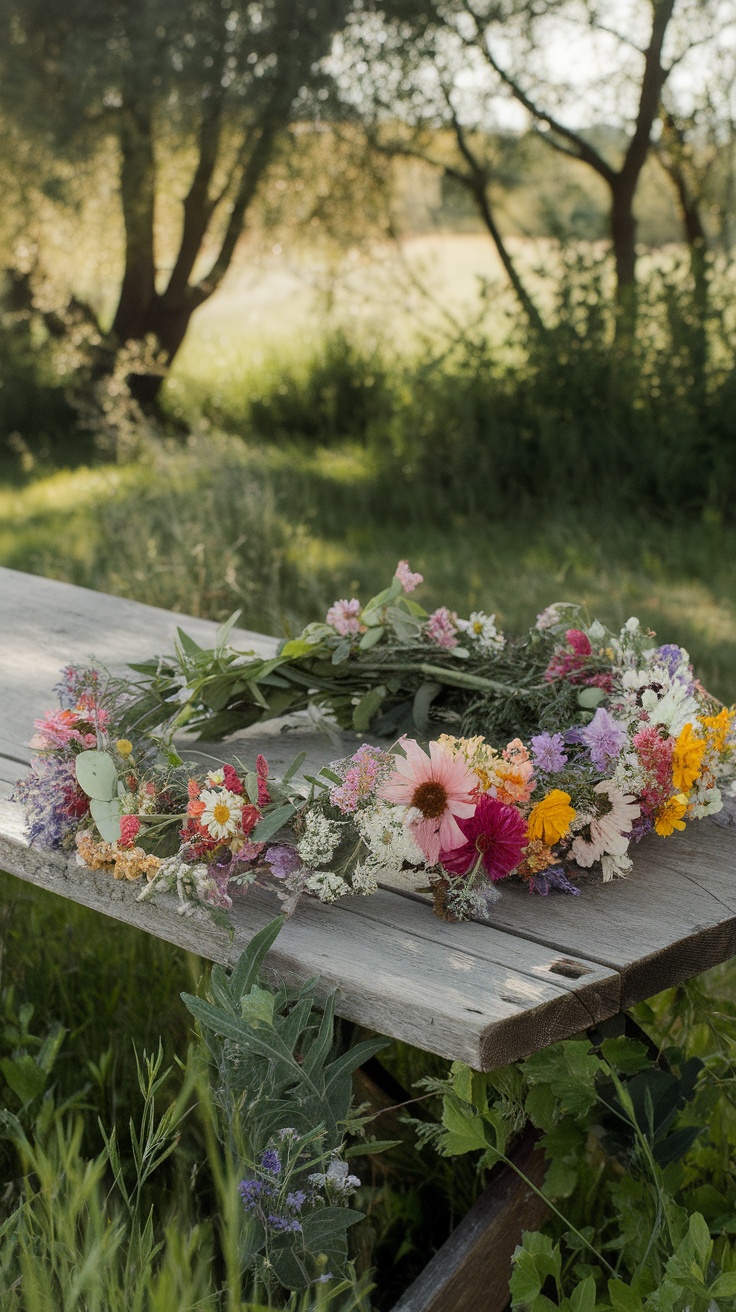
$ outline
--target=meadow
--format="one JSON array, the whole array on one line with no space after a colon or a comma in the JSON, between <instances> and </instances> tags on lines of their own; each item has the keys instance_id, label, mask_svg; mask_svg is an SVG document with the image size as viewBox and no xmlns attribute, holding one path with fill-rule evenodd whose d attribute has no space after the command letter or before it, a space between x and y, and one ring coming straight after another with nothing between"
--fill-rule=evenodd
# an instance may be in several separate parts
<instances>
[{"instance_id":1,"label":"meadow","mask_svg":"<svg viewBox=\"0 0 736 1312\"><path fill-rule=\"evenodd\" d=\"M727 370L714 366L712 406L703 420L686 381L691 368L686 340L678 357L667 336L650 346L646 388L672 392L647 410L641 376L628 396L599 395L607 348L587 302L562 326L545 362L529 362L527 344L511 328L505 297L487 289L496 274L484 241L473 234L416 240L399 258L386 250L374 265L357 251L328 266L270 250L256 263L244 256L223 291L198 316L163 392L163 414L118 451L100 449L88 434L60 439L41 403L37 425L15 434L0 465L0 563L219 621L240 609L243 625L280 635L321 617L336 596L369 596L385 584L401 557L426 576L421 602L492 612L507 631L523 631L541 608L557 599L579 602L612 626L635 614L664 640L687 647L705 684L727 702L736 699L736 530L729 517L729 484L708 466L711 445L728 422ZM206 981L207 964L81 910L63 906L5 876L2 904L0 1071L24 1044L34 1051L56 1024L65 1032L53 1065L53 1103L80 1118L78 1151L89 1160L101 1149L101 1125L126 1124L139 1103L133 1045L139 1053L163 1043L164 1065L184 1061L192 1024L178 996ZM370 1167L361 1203L369 1215L358 1234L360 1270L376 1269L374 1307L385 1310L440 1243L481 1185L473 1163L414 1154L414 1132L392 1116L391 1135L401 1141L381 1164ZM153 1198L162 1215L202 1221L203 1198L217 1212L216 1169L202 1118L191 1117ZM657 1002L642 1019L659 1040L711 1057L731 1050L734 1015L724 1001L717 1034L703 1033L698 985ZM445 1074L445 1065L394 1043L359 1091L376 1109L414 1091L415 1080ZM733 975L719 972L706 985L727 998ZM162 1096L177 1099L183 1073L175 1065ZM698 446L680 425L683 411L698 424ZM539 244L520 249L532 268L542 259ZM600 436L601 464L583 460ZM167 1306L190 1308L185 1286ZM166 1308L166 1285L145 1306ZM733 1130L729 1120L720 1143L729 1154ZM588 278L597 279L594 252L587 253Z\"/></svg>"}]
</instances>

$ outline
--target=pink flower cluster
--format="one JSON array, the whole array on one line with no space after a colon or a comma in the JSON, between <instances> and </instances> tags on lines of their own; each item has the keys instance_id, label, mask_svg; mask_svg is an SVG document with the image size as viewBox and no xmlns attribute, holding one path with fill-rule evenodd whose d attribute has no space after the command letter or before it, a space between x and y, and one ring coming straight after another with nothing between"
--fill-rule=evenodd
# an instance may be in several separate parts
<instances>
[{"instance_id":1,"label":"pink flower cluster","mask_svg":"<svg viewBox=\"0 0 736 1312\"><path fill-rule=\"evenodd\" d=\"M642 812L646 816L653 816L672 794L672 766L674 747L674 739L669 736L662 737L656 725L645 725L634 735L633 744L646 777L646 783L641 795Z\"/></svg>"},{"instance_id":2,"label":"pink flower cluster","mask_svg":"<svg viewBox=\"0 0 736 1312\"><path fill-rule=\"evenodd\" d=\"M424 576L420 573L411 571L408 561L402 559L398 564L395 571L395 577L398 578L406 594L408 594L414 591L424 580Z\"/></svg>"},{"instance_id":3,"label":"pink flower cluster","mask_svg":"<svg viewBox=\"0 0 736 1312\"><path fill-rule=\"evenodd\" d=\"M362 607L358 598L342 599L335 601L328 611L326 617L326 623L332 626L342 637L348 637L360 633L362 629L360 618Z\"/></svg>"},{"instance_id":4,"label":"pink flower cluster","mask_svg":"<svg viewBox=\"0 0 736 1312\"><path fill-rule=\"evenodd\" d=\"M355 812L362 801L372 796L381 780L393 769L394 759L390 754L368 744L363 744L350 759L341 784L334 787L330 794L330 801L344 814L351 814Z\"/></svg>"},{"instance_id":5,"label":"pink flower cluster","mask_svg":"<svg viewBox=\"0 0 736 1312\"><path fill-rule=\"evenodd\" d=\"M41 751L62 749L74 741L85 748L95 748L97 744L97 737L95 733L80 730L79 726L89 724L93 717L89 712L83 716L73 709L62 709L47 712L43 718L33 721L36 731L29 744L33 750Z\"/></svg>"},{"instance_id":6,"label":"pink flower cluster","mask_svg":"<svg viewBox=\"0 0 736 1312\"><path fill-rule=\"evenodd\" d=\"M429 616L425 626L425 633L431 642L444 649L450 649L458 646L457 631L457 614L444 606L438 608Z\"/></svg>"}]
</instances>

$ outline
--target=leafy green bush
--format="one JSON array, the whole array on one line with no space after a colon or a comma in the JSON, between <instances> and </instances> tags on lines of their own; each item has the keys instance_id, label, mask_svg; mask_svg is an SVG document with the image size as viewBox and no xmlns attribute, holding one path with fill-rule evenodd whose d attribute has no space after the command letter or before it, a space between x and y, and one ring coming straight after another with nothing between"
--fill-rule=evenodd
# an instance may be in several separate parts
<instances>
[{"instance_id":1,"label":"leafy green bush","mask_svg":"<svg viewBox=\"0 0 736 1312\"><path fill-rule=\"evenodd\" d=\"M708 1312L714 1298L720 1308L736 1306L736 1188L729 1162L736 1140L736 1067L733 1060L736 1008L724 997L715 971L710 993L698 980L636 1010L650 1032L661 1035L666 1044L658 1051L643 1029L636 1038L607 1026L609 1036L567 1041L548 1047L517 1065L482 1076L457 1063L446 1078L424 1081L428 1089L441 1095L440 1121L419 1126L421 1141L434 1143L443 1156L474 1154L481 1172L501 1161L517 1171L508 1146L527 1118L539 1133L548 1168L541 1192L550 1207L551 1219L544 1232L527 1232L516 1254L511 1286L512 1306L520 1312L687 1312Z\"/></svg>"}]
</instances>

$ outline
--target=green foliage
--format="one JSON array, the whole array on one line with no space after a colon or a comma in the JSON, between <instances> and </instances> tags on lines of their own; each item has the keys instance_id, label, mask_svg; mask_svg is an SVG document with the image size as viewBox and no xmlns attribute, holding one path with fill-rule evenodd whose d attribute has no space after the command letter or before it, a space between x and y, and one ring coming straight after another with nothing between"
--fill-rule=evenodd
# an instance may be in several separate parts
<instances>
[{"instance_id":1,"label":"green foliage","mask_svg":"<svg viewBox=\"0 0 736 1312\"><path fill-rule=\"evenodd\" d=\"M701 995L710 1020L710 1050L700 1043L701 1053L670 1046L658 1053L650 1042L610 1031L594 1045L587 1039L554 1044L506 1071L481 1075L455 1063L448 1078L427 1084L442 1097L439 1120L422 1128L422 1136L446 1156L474 1154L479 1171L500 1161L520 1173L508 1145L527 1117L536 1130L548 1164L542 1192L553 1216L546 1233L526 1233L516 1255L511 1288L514 1308L522 1312L545 1312L558 1307L568 1312L630 1312L709 1309L711 1299L728 1300L735 1288L736 1248L730 1236L736 1231L736 1187L721 1172L711 1184L714 1149L712 1107L726 1108L726 1121L717 1125L722 1150L736 1141L733 1107L736 1073L731 1056L736 1008ZM685 1008L676 1004L668 1023L681 1027ZM649 1007L649 1027L662 1034L664 1026Z\"/></svg>"}]
</instances>

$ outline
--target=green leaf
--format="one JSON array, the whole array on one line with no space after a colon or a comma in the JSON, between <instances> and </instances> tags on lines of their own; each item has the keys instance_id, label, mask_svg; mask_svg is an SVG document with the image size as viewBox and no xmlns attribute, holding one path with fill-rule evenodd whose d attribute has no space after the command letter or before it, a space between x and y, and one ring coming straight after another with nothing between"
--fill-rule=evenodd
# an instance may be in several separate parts
<instances>
[{"instance_id":1,"label":"green leaf","mask_svg":"<svg viewBox=\"0 0 736 1312\"><path fill-rule=\"evenodd\" d=\"M230 617L219 626L216 633L214 650L217 657L222 656L226 648L229 636L241 615L242 610L236 610Z\"/></svg>"},{"instance_id":2,"label":"green leaf","mask_svg":"<svg viewBox=\"0 0 736 1312\"><path fill-rule=\"evenodd\" d=\"M350 654L351 646L349 641L344 640L338 645L333 653L331 663L336 666L345 662L348 658Z\"/></svg>"},{"instance_id":3,"label":"green leaf","mask_svg":"<svg viewBox=\"0 0 736 1312\"><path fill-rule=\"evenodd\" d=\"M306 759L307 755L306 751L301 751L296 757L283 775L281 782L286 783L291 780L301 767Z\"/></svg>"},{"instance_id":4,"label":"green leaf","mask_svg":"<svg viewBox=\"0 0 736 1312\"><path fill-rule=\"evenodd\" d=\"M390 1150L401 1145L404 1141L396 1139L397 1140L382 1140L364 1141L351 1146L344 1150L343 1155L346 1160L357 1157L370 1156L376 1155Z\"/></svg>"},{"instance_id":5,"label":"green leaf","mask_svg":"<svg viewBox=\"0 0 736 1312\"><path fill-rule=\"evenodd\" d=\"M596 1285L593 1277L589 1276L580 1283L570 1295L570 1305L572 1312L594 1312L596 1300Z\"/></svg>"},{"instance_id":6,"label":"green leaf","mask_svg":"<svg viewBox=\"0 0 736 1312\"><path fill-rule=\"evenodd\" d=\"M413 700L413 718L417 731L422 734L427 734L429 727L429 714L432 703L443 689L443 685L436 681L425 681L418 688Z\"/></svg>"},{"instance_id":7,"label":"green leaf","mask_svg":"<svg viewBox=\"0 0 736 1312\"><path fill-rule=\"evenodd\" d=\"M194 656L202 653L204 649L178 626L177 631L177 637L178 643L185 655Z\"/></svg>"},{"instance_id":8,"label":"green leaf","mask_svg":"<svg viewBox=\"0 0 736 1312\"><path fill-rule=\"evenodd\" d=\"M549 1277L559 1282L561 1267L561 1259L558 1245L554 1245L549 1237L540 1232L524 1232L522 1245L517 1247L513 1256L513 1271L509 1285L513 1308L525 1308L533 1304L540 1294L543 1286Z\"/></svg>"},{"instance_id":9,"label":"green leaf","mask_svg":"<svg viewBox=\"0 0 736 1312\"><path fill-rule=\"evenodd\" d=\"M75 763L76 778L80 786L88 797L108 802L114 797L117 790L118 774L114 760L109 753L92 749L81 752L76 758Z\"/></svg>"},{"instance_id":10,"label":"green leaf","mask_svg":"<svg viewBox=\"0 0 736 1312\"><path fill-rule=\"evenodd\" d=\"M709 1294L712 1298L725 1297L732 1297L736 1296L736 1272L722 1273L710 1288Z\"/></svg>"},{"instance_id":11,"label":"green leaf","mask_svg":"<svg viewBox=\"0 0 736 1312\"><path fill-rule=\"evenodd\" d=\"M301 638L290 640L284 644L279 653L279 655L291 661L300 659L309 655L315 655L315 644Z\"/></svg>"},{"instance_id":12,"label":"green leaf","mask_svg":"<svg viewBox=\"0 0 736 1312\"><path fill-rule=\"evenodd\" d=\"M15 1058L5 1058L0 1061L0 1069L8 1086L16 1095L24 1106L40 1095L43 1091L46 1084L47 1074L29 1054L23 1054Z\"/></svg>"},{"instance_id":13,"label":"green leaf","mask_svg":"<svg viewBox=\"0 0 736 1312\"><path fill-rule=\"evenodd\" d=\"M369 628L362 636L359 645L360 649L364 651L370 649L378 643L384 635L385 631L384 627L379 624L374 627Z\"/></svg>"},{"instance_id":14,"label":"green leaf","mask_svg":"<svg viewBox=\"0 0 736 1312\"><path fill-rule=\"evenodd\" d=\"M254 828L250 836L251 841L258 842L265 842L278 832L295 813L296 809L290 802L267 812Z\"/></svg>"},{"instance_id":15,"label":"green leaf","mask_svg":"<svg viewBox=\"0 0 736 1312\"><path fill-rule=\"evenodd\" d=\"M643 1312L643 1305L641 1297L632 1290L629 1285L618 1279L613 1279L608 1281L608 1292L614 1312Z\"/></svg>"},{"instance_id":16,"label":"green leaf","mask_svg":"<svg viewBox=\"0 0 736 1312\"><path fill-rule=\"evenodd\" d=\"M237 962L230 979L230 987L233 998L237 1003L245 993L246 995L256 982L262 964L285 922L285 917L279 916L255 934Z\"/></svg>"},{"instance_id":17,"label":"green leaf","mask_svg":"<svg viewBox=\"0 0 736 1312\"><path fill-rule=\"evenodd\" d=\"M380 685L365 693L353 710L352 719L353 727L357 733L369 730L373 718L386 696L387 690L384 686Z\"/></svg>"},{"instance_id":18,"label":"green leaf","mask_svg":"<svg viewBox=\"0 0 736 1312\"><path fill-rule=\"evenodd\" d=\"M601 1047L601 1053L604 1058L619 1074L632 1075L652 1065L645 1045L639 1041L623 1036L603 1040Z\"/></svg>"},{"instance_id":19,"label":"green leaf","mask_svg":"<svg viewBox=\"0 0 736 1312\"><path fill-rule=\"evenodd\" d=\"M90 802L90 813L100 834L104 841L111 843L117 842L120 837L120 820L122 805L120 799L104 800L93 798Z\"/></svg>"},{"instance_id":20,"label":"green leaf","mask_svg":"<svg viewBox=\"0 0 736 1312\"><path fill-rule=\"evenodd\" d=\"M470 1111L467 1104L461 1104L453 1097L449 1097L444 1100L442 1116L442 1123L445 1129L441 1142L443 1155L450 1156L461 1155L470 1151L486 1150L491 1146L482 1117Z\"/></svg>"},{"instance_id":21,"label":"green leaf","mask_svg":"<svg viewBox=\"0 0 736 1312\"><path fill-rule=\"evenodd\" d=\"M271 1027L273 1022L275 999L270 991L254 985L249 992L241 998L241 1013L243 1017L250 1025Z\"/></svg>"},{"instance_id":22,"label":"green leaf","mask_svg":"<svg viewBox=\"0 0 736 1312\"><path fill-rule=\"evenodd\" d=\"M586 709L595 709L605 697L606 693L604 689L596 687L585 687L578 694L577 700L580 707Z\"/></svg>"}]
</instances>

